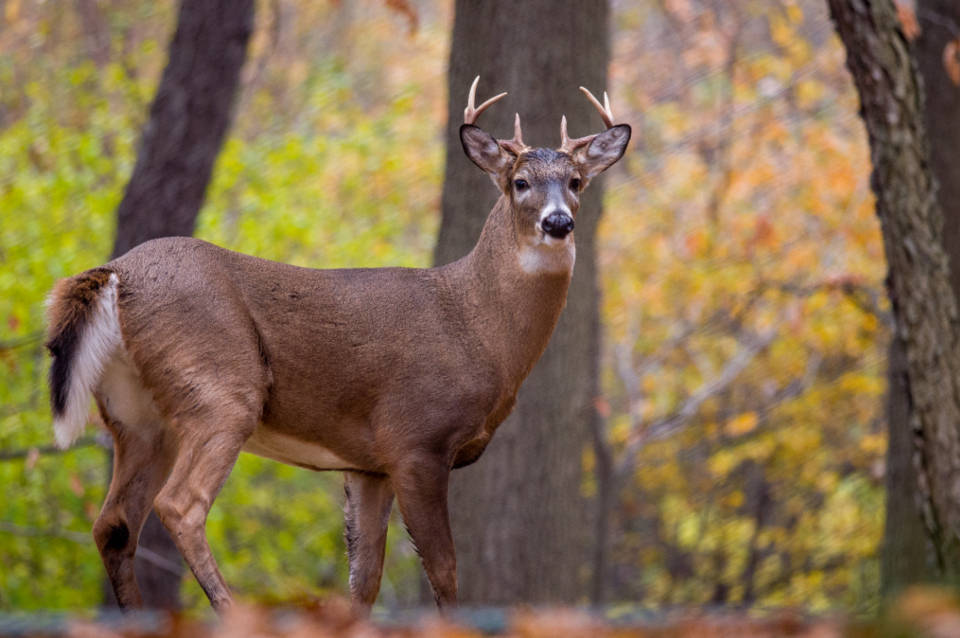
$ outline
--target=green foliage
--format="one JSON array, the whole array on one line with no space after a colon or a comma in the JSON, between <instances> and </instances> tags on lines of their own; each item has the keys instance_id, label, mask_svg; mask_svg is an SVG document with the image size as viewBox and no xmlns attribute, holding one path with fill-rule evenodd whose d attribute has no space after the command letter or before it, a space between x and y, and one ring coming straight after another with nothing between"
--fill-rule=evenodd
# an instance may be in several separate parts
<instances>
[{"instance_id":1,"label":"green foliage","mask_svg":"<svg viewBox=\"0 0 960 638\"><path fill-rule=\"evenodd\" d=\"M435 137L439 131L431 115L437 102L436 78L424 75L390 78L368 57L370 68L349 70L331 55L310 61L301 52L261 51L270 15L260 18L252 55L270 55L270 72L245 86L241 100L246 106L221 154L196 235L225 246L269 258L315 267L428 265L437 221L441 147ZM11 114L0 122L0 209L3 213L0 259L0 450L32 450L51 444L45 378L47 359L42 351L43 297L56 280L102 263L111 250L116 208L135 159L135 145L164 55L163 32L173 15L151 15L150 3L131 2L110 13L113 59L100 68L78 53L83 41L74 15L58 16L59 8L34 7L15 22L43 42L33 73L20 78L23 94L0 93L0 113ZM317 474L243 454L209 516L207 534L227 580L241 597L283 600L331 591L346 593L347 574L342 529L342 484L338 473ZM4 492L0 521L0 609L86 608L99 602L104 571L89 533L105 493L106 451L90 444L61 454L31 452L23 459L0 461L0 479ZM414 553L403 533L392 529L382 600L393 603L417 597ZM417 38L400 45L413 56L436 55L442 31L429 21ZM6 86L23 55L24 41L0 42L0 75ZM293 36L306 39L308 26L332 11L330 7L299 9L312 14ZM205 597L190 577L184 592L189 605L206 609ZM362 27L381 31L393 17L384 11ZM363 98L373 83L390 97L374 102ZM304 99L290 115L280 102L293 97ZM295 92L302 69L308 69L307 91ZM59 30L64 41L50 41L49 29Z\"/></svg>"}]
</instances>

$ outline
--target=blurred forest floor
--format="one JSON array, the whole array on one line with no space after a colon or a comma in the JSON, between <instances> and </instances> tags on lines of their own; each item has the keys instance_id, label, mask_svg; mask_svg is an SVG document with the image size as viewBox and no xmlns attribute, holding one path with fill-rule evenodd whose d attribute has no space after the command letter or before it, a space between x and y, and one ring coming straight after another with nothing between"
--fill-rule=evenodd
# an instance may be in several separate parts
<instances>
[{"instance_id":1,"label":"blurred forest floor","mask_svg":"<svg viewBox=\"0 0 960 638\"><path fill-rule=\"evenodd\" d=\"M239 605L220 621L200 620L193 616L146 612L123 615L117 612L97 620L80 620L62 616L49 618L0 615L0 635L33 638L60 636L72 638L326 638L479 638L492 635L514 638L757 638L793 637L816 638L884 638L907 637L953 638L960 635L960 602L955 593L933 588L914 588L901 595L880 617L866 621L839 616L816 617L785 609L771 612L720 610L646 612L610 616L569 608L462 608L441 616L433 610L414 610L387 617L376 613L373 621L355 617L346 599L334 597L324 601L279 608Z\"/></svg>"}]
</instances>

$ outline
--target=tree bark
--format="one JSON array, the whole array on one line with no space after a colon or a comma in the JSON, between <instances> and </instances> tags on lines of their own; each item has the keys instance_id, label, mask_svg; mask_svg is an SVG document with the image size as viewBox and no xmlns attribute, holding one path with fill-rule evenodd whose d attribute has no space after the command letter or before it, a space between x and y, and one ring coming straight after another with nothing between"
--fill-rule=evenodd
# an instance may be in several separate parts
<instances>
[{"instance_id":1,"label":"tree bark","mask_svg":"<svg viewBox=\"0 0 960 638\"><path fill-rule=\"evenodd\" d=\"M175 34L169 46L169 59L161 79L144 129L136 163L117 212L117 230L112 256L120 256L141 242L159 237L192 235L196 218L202 205L215 160L232 120L233 109L249 39L253 26L254 0L181 0ZM137 576L145 606L171 609L179 608L183 564L177 549L155 514L151 512L141 534L136 565ZM106 586L106 604L117 604L111 588Z\"/></svg>"},{"instance_id":2,"label":"tree bark","mask_svg":"<svg viewBox=\"0 0 960 638\"><path fill-rule=\"evenodd\" d=\"M905 383L909 405L917 495L926 535L930 538L938 578L949 583L957 581L960 550L960 355L956 299L952 289L947 258L940 240L943 224L928 156L928 145L923 122L923 96L916 69L890 0L828 0L835 25L847 51L847 62L860 96L862 116L868 132L873 170L871 182L876 198L888 267L887 287L896 324L895 338L901 342L905 356Z\"/></svg>"},{"instance_id":3,"label":"tree bark","mask_svg":"<svg viewBox=\"0 0 960 638\"><path fill-rule=\"evenodd\" d=\"M937 183L937 200L943 215L941 241L950 261L950 280L954 295L960 298L960 165L960 89L949 80L943 65L943 52L948 42L960 35L960 5L953 0L919 0L916 10L922 33L911 45L923 83L925 125L929 138L938 142L930 147L930 166ZM885 593L891 594L912 583L937 581L938 575L926 537L914 487L917 479L912 462L912 438L909 421L909 402L905 381L905 356L900 340L893 339L890 348L888 408L887 501L883 556L883 586ZM959 565L950 571L960 571Z\"/></svg>"},{"instance_id":4,"label":"tree bark","mask_svg":"<svg viewBox=\"0 0 960 638\"><path fill-rule=\"evenodd\" d=\"M176 30L169 47L169 60L163 74L144 129L135 167L117 212L118 222L113 257L119 256L138 244L161 236L192 236L197 215L202 205L214 163L232 119L233 106L253 24L254 0L182 0Z\"/></svg>"},{"instance_id":5,"label":"tree bark","mask_svg":"<svg viewBox=\"0 0 960 638\"><path fill-rule=\"evenodd\" d=\"M499 430L480 461L453 474L451 489L452 524L457 545L461 601L471 604L501 604L523 602L572 603L586 596L592 510L581 495L582 456L589 442L596 393L599 345L598 290L595 254L595 234L601 211L603 180L595 180L584 193L576 224L577 261L566 307L545 354L523 386L515 410ZM506 90L511 95L483 116L481 125L496 136L509 138L515 110L521 114L525 142L538 146L559 147L559 118L566 113L574 136L603 130L598 116L576 88L582 84L597 93L605 88L609 57L608 8L605 0L557 3L550 0L476 2L457 0L448 78L449 100L442 221L434 259L439 265L463 256L472 248L497 195L488 178L464 156L458 136L468 86L479 73L481 98Z\"/></svg>"},{"instance_id":6,"label":"tree bark","mask_svg":"<svg viewBox=\"0 0 960 638\"><path fill-rule=\"evenodd\" d=\"M882 591L885 596L893 596L910 584L936 581L938 577L930 540L926 532L917 494L917 476L913 460L915 449L912 429L905 354L902 341L892 337L888 350L888 385L886 407L888 442L885 483L886 493L885 527L881 552L881 571Z\"/></svg>"}]
</instances>

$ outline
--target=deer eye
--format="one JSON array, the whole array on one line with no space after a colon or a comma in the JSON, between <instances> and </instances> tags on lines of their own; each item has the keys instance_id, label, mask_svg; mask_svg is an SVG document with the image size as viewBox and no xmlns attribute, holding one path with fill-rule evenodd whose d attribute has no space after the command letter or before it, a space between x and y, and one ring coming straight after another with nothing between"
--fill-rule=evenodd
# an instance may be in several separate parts
<instances>
[{"instance_id":1,"label":"deer eye","mask_svg":"<svg viewBox=\"0 0 960 638\"><path fill-rule=\"evenodd\" d=\"M525 191L529 186L528 182L522 179L518 179L514 181L514 185L515 189L519 192Z\"/></svg>"},{"instance_id":2,"label":"deer eye","mask_svg":"<svg viewBox=\"0 0 960 638\"><path fill-rule=\"evenodd\" d=\"M580 190L581 184L581 180L577 178L572 178L569 183L569 187L572 191L577 192Z\"/></svg>"}]
</instances>

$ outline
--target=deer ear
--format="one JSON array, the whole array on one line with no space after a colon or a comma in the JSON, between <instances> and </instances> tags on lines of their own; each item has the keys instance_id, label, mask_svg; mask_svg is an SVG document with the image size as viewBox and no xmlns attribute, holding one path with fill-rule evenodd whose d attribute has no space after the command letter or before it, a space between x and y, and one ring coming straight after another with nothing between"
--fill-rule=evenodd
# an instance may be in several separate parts
<instances>
[{"instance_id":1,"label":"deer ear","mask_svg":"<svg viewBox=\"0 0 960 638\"><path fill-rule=\"evenodd\" d=\"M626 124L620 124L610 128L603 132L596 135L590 142L579 149L574 154L574 159L580 167L586 179L590 179L601 173L618 161L624 153L631 137L631 127Z\"/></svg>"},{"instance_id":2,"label":"deer ear","mask_svg":"<svg viewBox=\"0 0 960 638\"><path fill-rule=\"evenodd\" d=\"M499 185L501 178L514 164L516 156L506 150L488 133L476 126L468 124L463 124L460 129L460 139L467 157L493 178L494 182Z\"/></svg>"}]
</instances>

